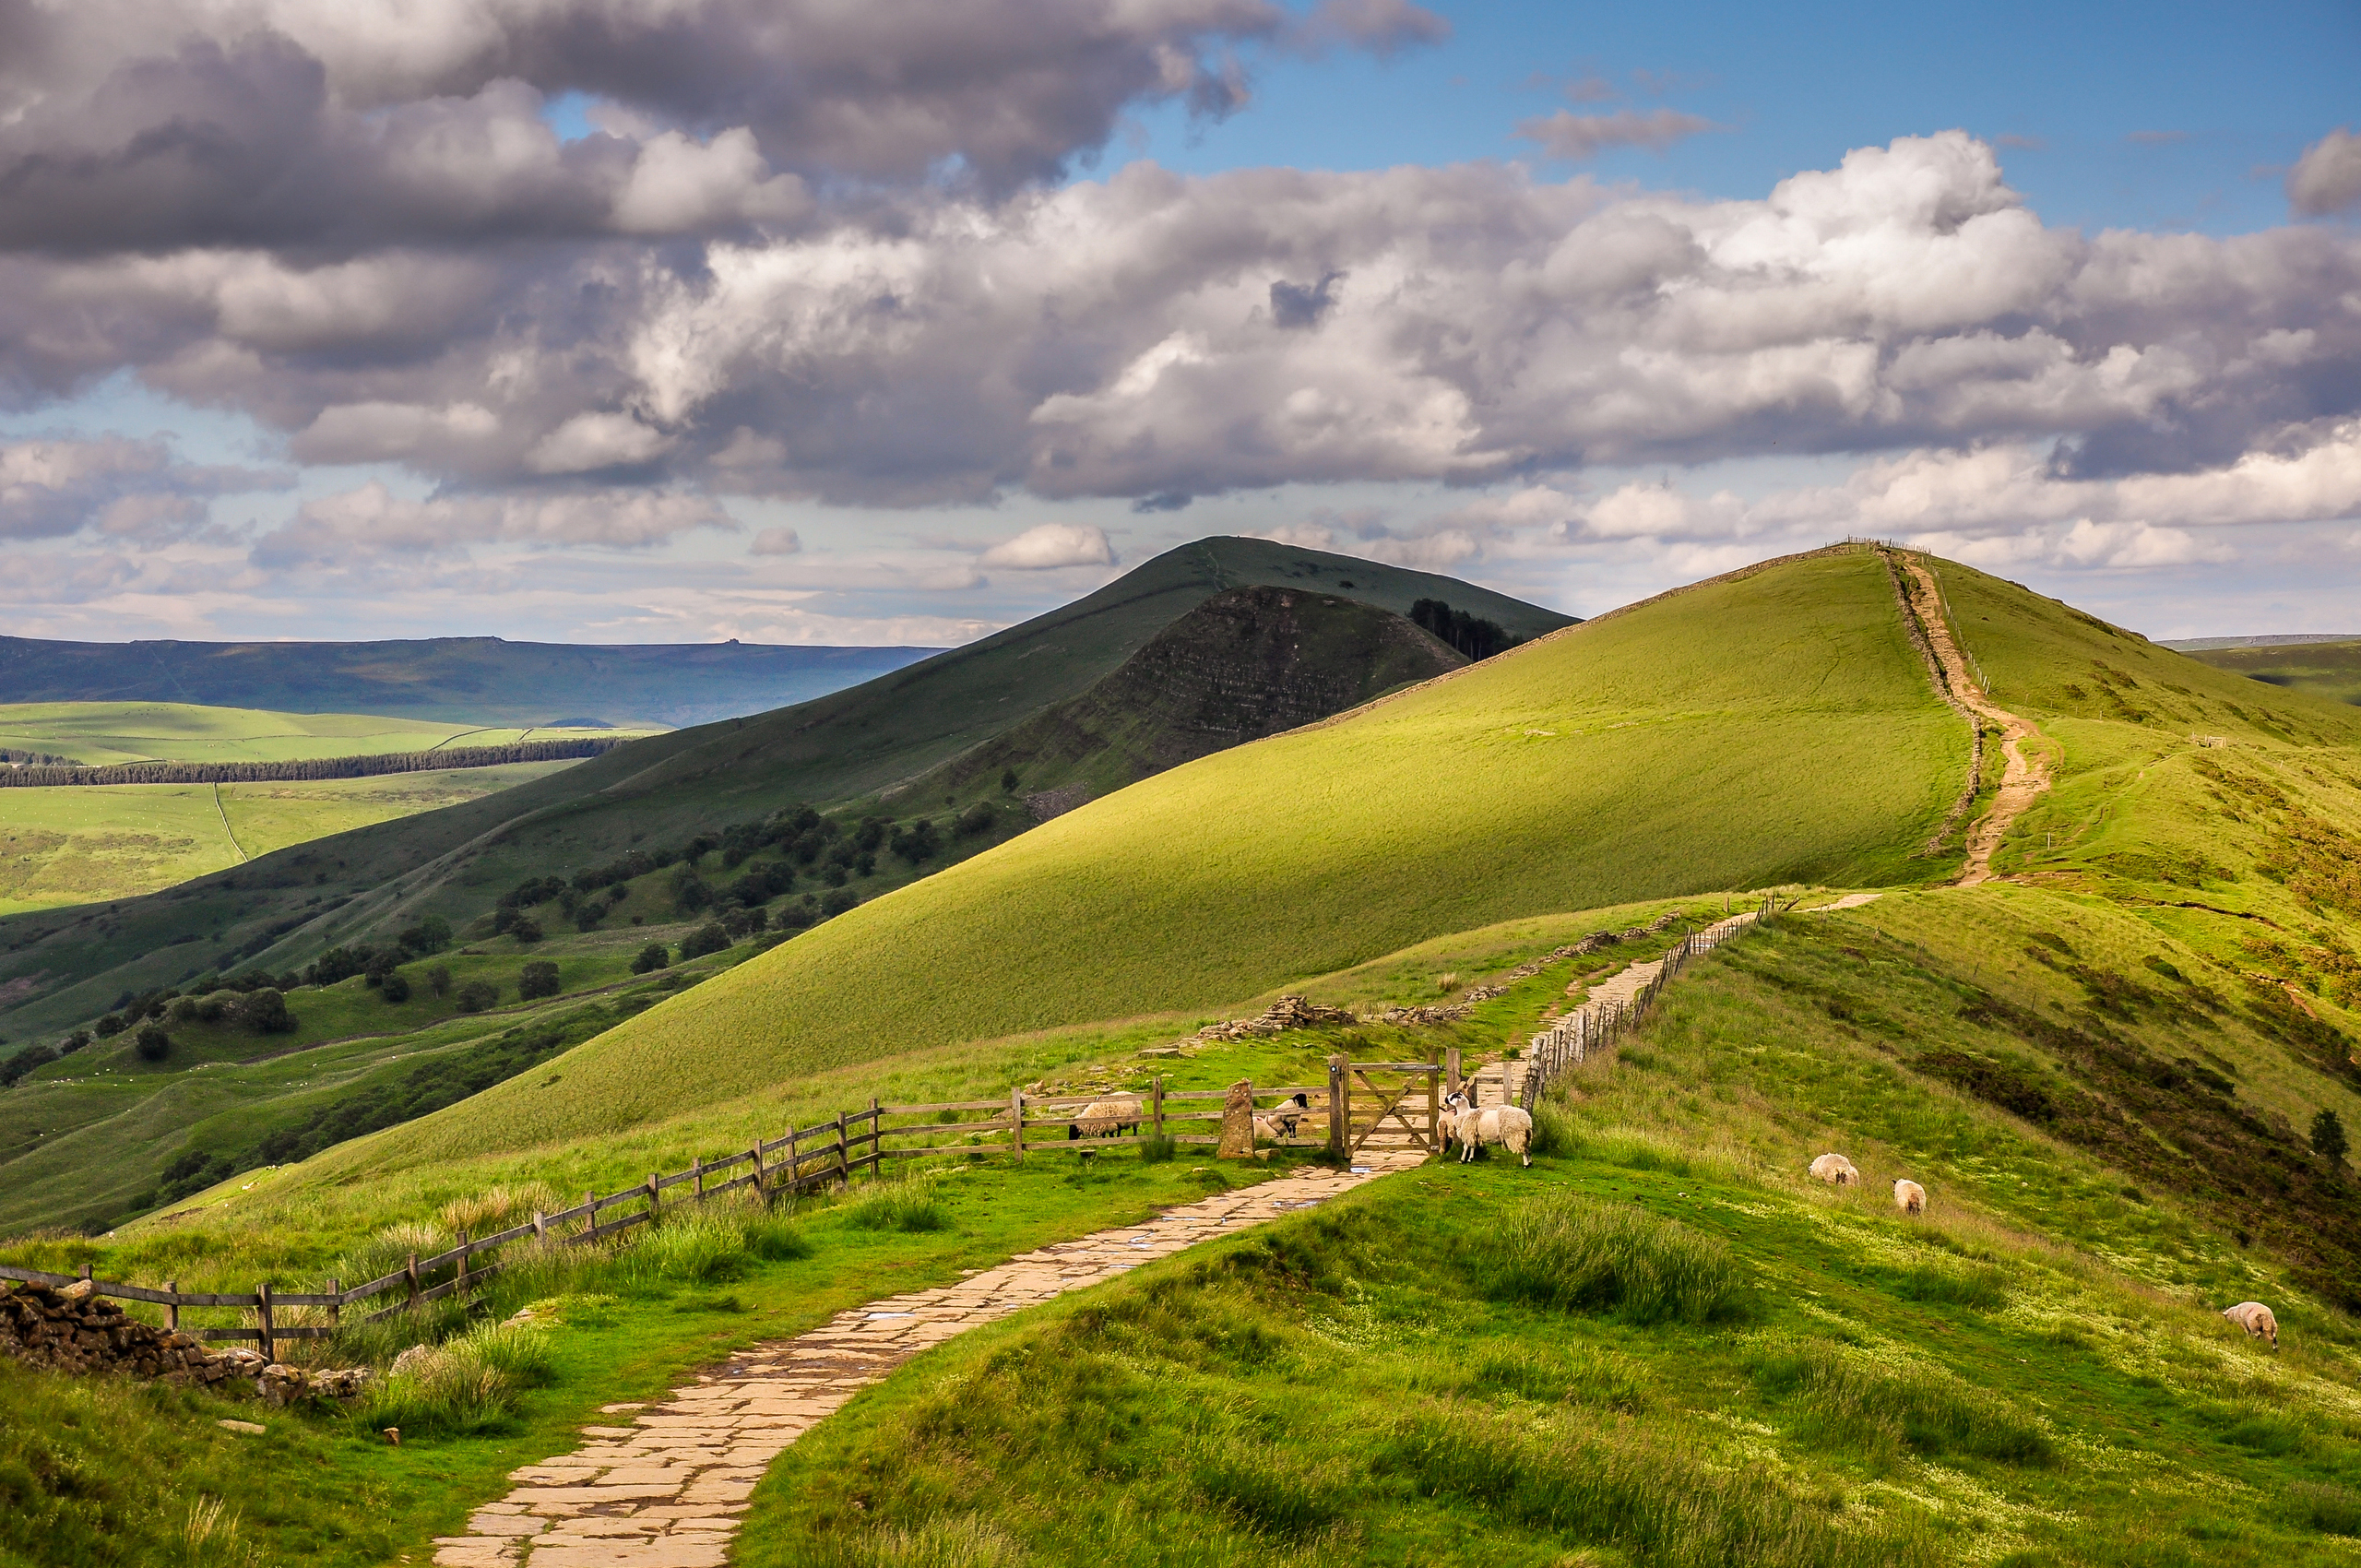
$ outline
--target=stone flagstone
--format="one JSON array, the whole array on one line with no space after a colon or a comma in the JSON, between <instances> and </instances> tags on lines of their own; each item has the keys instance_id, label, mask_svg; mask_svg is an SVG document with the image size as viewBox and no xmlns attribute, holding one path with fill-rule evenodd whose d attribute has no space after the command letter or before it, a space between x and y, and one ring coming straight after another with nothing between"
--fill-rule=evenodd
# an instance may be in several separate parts
<instances>
[{"instance_id":1,"label":"stone flagstone","mask_svg":"<svg viewBox=\"0 0 2361 1568\"><path fill-rule=\"evenodd\" d=\"M1171 1210L1149 1221L1046 1247L943 1287L896 1296L848 1311L802 1336L754 1345L661 1402L605 1407L614 1423L586 1426L579 1449L512 1472L515 1491L472 1514L468 1535L437 1538L434 1562L456 1568L722 1568L741 1516L768 1464L804 1431L907 1360L967 1330L1064 1292L1099 1283L1211 1237L1240 1230L1323 1202L1375 1177L1420 1163L1417 1150L1367 1151L1351 1171L1299 1172Z\"/></svg>"}]
</instances>

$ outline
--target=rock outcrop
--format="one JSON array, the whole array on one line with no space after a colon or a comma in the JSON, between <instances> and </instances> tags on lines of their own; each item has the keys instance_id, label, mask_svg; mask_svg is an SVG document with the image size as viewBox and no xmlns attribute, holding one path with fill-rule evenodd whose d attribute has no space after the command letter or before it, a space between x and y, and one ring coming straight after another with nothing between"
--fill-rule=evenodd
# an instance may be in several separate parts
<instances>
[{"instance_id":1,"label":"rock outcrop","mask_svg":"<svg viewBox=\"0 0 2361 1568\"><path fill-rule=\"evenodd\" d=\"M1311 1003L1301 995L1280 996L1264 1013L1253 1018L1216 1023L1200 1029L1194 1039L1208 1040L1234 1040L1272 1036L1292 1029L1331 1025L1350 1025L1358 1021L1351 1012Z\"/></svg>"}]
</instances>

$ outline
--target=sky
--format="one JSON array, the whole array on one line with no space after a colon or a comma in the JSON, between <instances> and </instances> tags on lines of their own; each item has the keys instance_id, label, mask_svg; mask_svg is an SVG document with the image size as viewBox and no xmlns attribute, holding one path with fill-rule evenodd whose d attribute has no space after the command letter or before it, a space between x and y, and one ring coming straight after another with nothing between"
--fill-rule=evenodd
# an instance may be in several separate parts
<instances>
[{"instance_id":1,"label":"sky","mask_svg":"<svg viewBox=\"0 0 2361 1568\"><path fill-rule=\"evenodd\" d=\"M2003 574L2156 636L2361 630L2361 6L1412 4L1410 0L0 0L0 631L81 639L484 636L594 642L957 643L1041 612L1191 538L1244 532L1454 575L1584 615L1762 557L1859 534L1899 540Z\"/></svg>"}]
</instances>

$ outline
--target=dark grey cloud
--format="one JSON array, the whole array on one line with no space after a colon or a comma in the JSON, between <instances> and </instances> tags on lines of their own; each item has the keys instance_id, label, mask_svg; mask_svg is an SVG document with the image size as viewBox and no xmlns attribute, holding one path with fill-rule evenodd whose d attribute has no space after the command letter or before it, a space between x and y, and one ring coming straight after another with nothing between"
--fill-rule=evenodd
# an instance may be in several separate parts
<instances>
[{"instance_id":1,"label":"dark grey cloud","mask_svg":"<svg viewBox=\"0 0 2361 1568\"><path fill-rule=\"evenodd\" d=\"M1270 285L1269 299L1274 324L1284 329L1309 329L1316 327L1335 303L1333 288L1345 278L1340 271L1323 274L1315 284L1305 285L1277 279Z\"/></svg>"}]
</instances>

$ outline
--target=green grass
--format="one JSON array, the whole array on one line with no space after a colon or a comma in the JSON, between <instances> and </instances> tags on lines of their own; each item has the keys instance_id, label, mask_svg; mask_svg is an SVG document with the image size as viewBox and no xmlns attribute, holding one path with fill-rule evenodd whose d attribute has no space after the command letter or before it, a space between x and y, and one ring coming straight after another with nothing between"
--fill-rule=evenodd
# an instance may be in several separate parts
<instances>
[{"instance_id":1,"label":"green grass","mask_svg":"<svg viewBox=\"0 0 2361 1568\"><path fill-rule=\"evenodd\" d=\"M2191 653L2189 657L2207 665L2252 681L2302 692L2350 706L2361 706L2361 641L2214 649Z\"/></svg>"},{"instance_id":2,"label":"green grass","mask_svg":"<svg viewBox=\"0 0 2361 1568\"><path fill-rule=\"evenodd\" d=\"M818 1066L1092 1019L1211 1007L1467 927L1588 904L1789 879L1916 880L1944 868L1911 858L1954 796L1966 759L1957 723L1935 701L1903 633L1881 564L1857 552L1797 560L1532 644L1349 718L1206 757L1100 801L785 944L727 979L655 1010L570 1058L577 1092L562 1101L505 1089L343 1157L345 1170L621 1129L681 1110L686 1099L740 1096Z\"/></svg>"},{"instance_id":3,"label":"green grass","mask_svg":"<svg viewBox=\"0 0 2361 1568\"><path fill-rule=\"evenodd\" d=\"M0 914L137 897L294 846L370 826L469 802L561 772L575 763L558 761L362 778L219 785L101 785L0 790Z\"/></svg>"}]
</instances>

